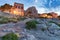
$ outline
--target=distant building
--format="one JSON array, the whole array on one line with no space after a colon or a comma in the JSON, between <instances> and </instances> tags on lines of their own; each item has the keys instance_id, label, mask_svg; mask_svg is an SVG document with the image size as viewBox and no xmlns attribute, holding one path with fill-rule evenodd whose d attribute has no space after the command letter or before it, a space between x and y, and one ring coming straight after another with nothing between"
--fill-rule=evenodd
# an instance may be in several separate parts
<instances>
[{"instance_id":1,"label":"distant building","mask_svg":"<svg viewBox=\"0 0 60 40\"><path fill-rule=\"evenodd\" d=\"M1 6L0 9L1 11L6 13L10 13L10 10L12 6L13 5L5 4Z\"/></svg>"},{"instance_id":2,"label":"distant building","mask_svg":"<svg viewBox=\"0 0 60 40\"><path fill-rule=\"evenodd\" d=\"M40 14L40 17L45 18L47 17L47 13L42 13L44 14Z\"/></svg>"},{"instance_id":3,"label":"distant building","mask_svg":"<svg viewBox=\"0 0 60 40\"><path fill-rule=\"evenodd\" d=\"M5 10L2 12L9 13L11 12L9 10Z\"/></svg>"},{"instance_id":4,"label":"distant building","mask_svg":"<svg viewBox=\"0 0 60 40\"><path fill-rule=\"evenodd\" d=\"M1 12L1 7L0 10Z\"/></svg>"},{"instance_id":5,"label":"distant building","mask_svg":"<svg viewBox=\"0 0 60 40\"><path fill-rule=\"evenodd\" d=\"M45 18L51 18L53 17L49 15Z\"/></svg>"},{"instance_id":6,"label":"distant building","mask_svg":"<svg viewBox=\"0 0 60 40\"><path fill-rule=\"evenodd\" d=\"M52 18L57 18L58 16L58 14L53 12L49 13L52 15Z\"/></svg>"},{"instance_id":7,"label":"distant building","mask_svg":"<svg viewBox=\"0 0 60 40\"><path fill-rule=\"evenodd\" d=\"M58 14L56 13L53 12L49 13L44 13L37 15L41 18L57 18L58 16Z\"/></svg>"},{"instance_id":8,"label":"distant building","mask_svg":"<svg viewBox=\"0 0 60 40\"><path fill-rule=\"evenodd\" d=\"M20 3L17 3L15 2L13 7L11 8L10 13L13 14L21 16L24 16L24 5Z\"/></svg>"},{"instance_id":9,"label":"distant building","mask_svg":"<svg viewBox=\"0 0 60 40\"><path fill-rule=\"evenodd\" d=\"M58 19L60 19L60 15L59 14Z\"/></svg>"},{"instance_id":10,"label":"distant building","mask_svg":"<svg viewBox=\"0 0 60 40\"><path fill-rule=\"evenodd\" d=\"M47 18L52 18L52 16L49 12L47 15L48 15Z\"/></svg>"}]
</instances>

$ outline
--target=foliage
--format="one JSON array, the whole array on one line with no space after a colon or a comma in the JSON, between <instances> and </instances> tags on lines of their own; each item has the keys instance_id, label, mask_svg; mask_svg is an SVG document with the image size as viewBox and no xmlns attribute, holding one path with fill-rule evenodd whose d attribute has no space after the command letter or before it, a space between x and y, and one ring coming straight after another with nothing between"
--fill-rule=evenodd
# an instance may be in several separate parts
<instances>
[{"instance_id":1,"label":"foliage","mask_svg":"<svg viewBox=\"0 0 60 40\"><path fill-rule=\"evenodd\" d=\"M26 29L36 29L36 22L34 21L30 21L26 22Z\"/></svg>"},{"instance_id":2,"label":"foliage","mask_svg":"<svg viewBox=\"0 0 60 40\"><path fill-rule=\"evenodd\" d=\"M20 18L16 19L20 21L21 20L25 20L27 18L23 17L18 17Z\"/></svg>"},{"instance_id":3,"label":"foliage","mask_svg":"<svg viewBox=\"0 0 60 40\"><path fill-rule=\"evenodd\" d=\"M2 40L18 40L18 39L17 35L13 33L10 33L2 37Z\"/></svg>"},{"instance_id":4,"label":"foliage","mask_svg":"<svg viewBox=\"0 0 60 40\"><path fill-rule=\"evenodd\" d=\"M8 18L1 17L0 22L0 24L7 23L8 23Z\"/></svg>"},{"instance_id":5,"label":"foliage","mask_svg":"<svg viewBox=\"0 0 60 40\"><path fill-rule=\"evenodd\" d=\"M36 22L34 23L39 24L39 22L35 20L32 20L32 22Z\"/></svg>"},{"instance_id":6,"label":"foliage","mask_svg":"<svg viewBox=\"0 0 60 40\"><path fill-rule=\"evenodd\" d=\"M2 24L10 22L16 23L18 20L15 18L10 18L4 17L0 17L0 24Z\"/></svg>"},{"instance_id":7,"label":"foliage","mask_svg":"<svg viewBox=\"0 0 60 40\"><path fill-rule=\"evenodd\" d=\"M49 23L54 23L60 27L60 24L57 23L52 21L49 21Z\"/></svg>"}]
</instances>

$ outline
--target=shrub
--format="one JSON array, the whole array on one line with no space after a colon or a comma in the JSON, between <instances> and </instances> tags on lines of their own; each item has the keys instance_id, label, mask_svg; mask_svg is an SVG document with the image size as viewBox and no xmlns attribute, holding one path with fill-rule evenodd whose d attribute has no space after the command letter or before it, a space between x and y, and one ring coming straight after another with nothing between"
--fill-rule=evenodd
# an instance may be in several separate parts
<instances>
[{"instance_id":1,"label":"shrub","mask_svg":"<svg viewBox=\"0 0 60 40\"><path fill-rule=\"evenodd\" d=\"M18 40L18 39L17 35L13 33L10 33L2 37L2 40Z\"/></svg>"},{"instance_id":2,"label":"shrub","mask_svg":"<svg viewBox=\"0 0 60 40\"><path fill-rule=\"evenodd\" d=\"M59 24L55 22L51 21L48 23L54 23L60 27L60 24Z\"/></svg>"},{"instance_id":3,"label":"shrub","mask_svg":"<svg viewBox=\"0 0 60 40\"><path fill-rule=\"evenodd\" d=\"M32 20L32 22L36 22L34 23L38 24L40 23L35 20Z\"/></svg>"},{"instance_id":4,"label":"shrub","mask_svg":"<svg viewBox=\"0 0 60 40\"><path fill-rule=\"evenodd\" d=\"M29 21L27 22L26 23L26 28L29 29L36 29L36 23L33 21Z\"/></svg>"}]
</instances>

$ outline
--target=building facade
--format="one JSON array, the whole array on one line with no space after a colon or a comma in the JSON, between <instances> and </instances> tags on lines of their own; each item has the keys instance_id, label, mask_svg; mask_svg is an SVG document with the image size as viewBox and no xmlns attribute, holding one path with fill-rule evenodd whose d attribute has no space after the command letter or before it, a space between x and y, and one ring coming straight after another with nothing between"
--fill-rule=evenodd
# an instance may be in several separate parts
<instances>
[{"instance_id":1,"label":"building facade","mask_svg":"<svg viewBox=\"0 0 60 40\"><path fill-rule=\"evenodd\" d=\"M58 14L53 12L49 13L52 15L52 18L57 18L58 16Z\"/></svg>"},{"instance_id":2,"label":"building facade","mask_svg":"<svg viewBox=\"0 0 60 40\"><path fill-rule=\"evenodd\" d=\"M57 18L58 16L58 14L53 12L49 12L51 13L43 13L39 15L39 17L46 18Z\"/></svg>"},{"instance_id":3,"label":"building facade","mask_svg":"<svg viewBox=\"0 0 60 40\"><path fill-rule=\"evenodd\" d=\"M13 14L21 16L24 16L24 5L20 3L17 3L15 2L13 7L11 8L10 13Z\"/></svg>"}]
</instances>

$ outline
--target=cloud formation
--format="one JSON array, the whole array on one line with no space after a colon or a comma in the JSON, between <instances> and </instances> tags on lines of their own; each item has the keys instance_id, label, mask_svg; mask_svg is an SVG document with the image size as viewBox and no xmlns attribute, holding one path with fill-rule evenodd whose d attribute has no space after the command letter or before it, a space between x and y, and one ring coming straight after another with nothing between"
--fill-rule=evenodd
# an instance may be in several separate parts
<instances>
[{"instance_id":1,"label":"cloud formation","mask_svg":"<svg viewBox=\"0 0 60 40\"><path fill-rule=\"evenodd\" d=\"M59 14L60 16L60 5L59 0L58 1L56 0L48 0L50 1L46 0L41 0L37 2L40 2L40 4L38 3L39 4L35 7L38 9L38 13L43 13L48 12L46 13L51 12L55 12ZM42 6L41 7L41 5L42 5Z\"/></svg>"},{"instance_id":2,"label":"cloud formation","mask_svg":"<svg viewBox=\"0 0 60 40\"><path fill-rule=\"evenodd\" d=\"M11 1L7 0L2 1L4 0L0 0L0 5L2 5L6 3L11 4L12 4L13 6L14 2L23 3L24 5L24 7L25 11L28 7L35 6L36 7L39 13L50 12L58 12L56 13L60 14L60 0L9 0Z\"/></svg>"}]
</instances>

